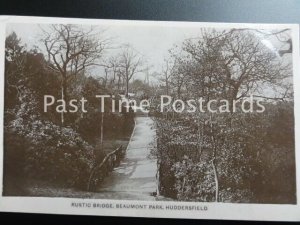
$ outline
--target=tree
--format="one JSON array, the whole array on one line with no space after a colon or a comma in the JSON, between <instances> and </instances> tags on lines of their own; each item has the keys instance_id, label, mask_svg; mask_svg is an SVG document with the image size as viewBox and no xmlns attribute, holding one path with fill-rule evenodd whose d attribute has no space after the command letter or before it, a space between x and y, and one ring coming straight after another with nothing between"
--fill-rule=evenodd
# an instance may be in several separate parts
<instances>
[{"instance_id":1,"label":"tree","mask_svg":"<svg viewBox=\"0 0 300 225\"><path fill-rule=\"evenodd\" d=\"M24 85L24 81L25 79L24 74L26 59L26 52L25 47L21 45L21 39L17 37L16 32L12 32L6 39L5 44L5 58L6 78L5 80L8 92L6 96L6 104L15 106L16 102L10 103L13 99L21 102L22 98L22 94ZM15 98L11 96L17 96Z\"/></svg>"},{"instance_id":2,"label":"tree","mask_svg":"<svg viewBox=\"0 0 300 225\"><path fill-rule=\"evenodd\" d=\"M129 87L129 83L130 81L133 77L136 74L144 71L144 68L142 68L143 63L142 58L133 48L128 45L126 45L122 53L121 53L119 57L120 61L119 62L120 72L123 76L125 80L126 90L125 94L128 98Z\"/></svg>"},{"instance_id":3,"label":"tree","mask_svg":"<svg viewBox=\"0 0 300 225\"><path fill-rule=\"evenodd\" d=\"M279 46L281 47L278 49L278 55L282 57L287 54L292 53L293 49L292 38L291 40L290 33L290 29L285 29L273 31L267 31L255 29L247 28L243 28L245 29L232 29L228 32L243 31L248 30L263 36L263 38L276 37L276 38L279 42L283 43L283 46ZM286 48L286 45L288 45L288 48Z\"/></svg>"},{"instance_id":4,"label":"tree","mask_svg":"<svg viewBox=\"0 0 300 225\"><path fill-rule=\"evenodd\" d=\"M196 113L192 115L177 115L183 120L190 120L191 133L190 142L195 141L200 147L195 150L206 157L205 160L209 166L209 171L212 171L214 196L211 200L220 201L229 195L231 188L255 191L254 188L248 188L255 179L257 174L266 170L260 170L262 159L261 155L267 147L262 145L268 142L262 135L265 131L257 132L257 130L268 126L267 122L261 123L262 119L266 114L256 114L246 115L238 113L233 114L233 102L253 95L278 100L290 98L292 92L290 83L292 67L288 60L284 59L291 50L292 46L282 54L283 48L277 51L263 41L279 44L277 35L281 34L286 36L284 40L288 45L289 33L285 30L268 32L258 30L246 29L216 30L209 30L203 29L199 37L185 40L179 48L174 48L170 51L172 59L175 63L172 74L168 80L174 87L179 97L183 93L197 98L201 97L208 101L212 99L227 99L230 103L230 114ZM179 190L183 192L185 185L179 185ZM268 94L275 96L266 96L264 89L269 90ZM262 32L263 37L256 34ZM166 136L171 136L170 131ZM283 92L276 89L284 89ZM184 184L188 178L184 178ZM185 121L184 125L189 123Z\"/></svg>"},{"instance_id":5,"label":"tree","mask_svg":"<svg viewBox=\"0 0 300 225\"><path fill-rule=\"evenodd\" d=\"M164 62L164 66L162 68L162 72L163 78L160 80L165 83L166 91L166 95L169 95L170 89L170 83L171 77L173 73L174 67L175 64L173 63L169 60L165 59Z\"/></svg>"},{"instance_id":6,"label":"tree","mask_svg":"<svg viewBox=\"0 0 300 225\"><path fill-rule=\"evenodd\" d=\"M108 81L109 81L109 87L110 89L120 91L121 86L122 82L122 75L120 71L120 64L119 66L120 61L119 56L111 56L104 64L105 69L105 73L106 81ZM108 80L108 76L110 75L110 79Z\"/></svg>"},{"instance_id":7,"label":"tree","mask_svg":"<svg viewBox=\"0 0 300 225\"><path fill-rule=\"evenodd\" d=\"M99 62L103 55L104 51L107 47L109 39L105 39L95 32L95 27L91 26L89 29L76 25L65 25L61 24L59 25L52 25L47 29L43 29L44 36L42 39L48 55L49 67L62 76L61 77L62 99L67 100L68 98L68 83L72 78L89 67L101 64Z\"/></svg>"},{"instance_id":8,"label":"tree","mask_svg":"<svg viewBox=\"0 0 300 225\"><path fill-rule=\"evenodd\" d=\"M203 89L201 94L206 96L207 100L212 97L226 99L230 101L230 112L233 112L234 101L247 97L251 94L258 92L263 85L267 85L270 87L283 83L287 78L291 76L291 65L285 64L282 60L278 58L277 54L269 49L249 30L233 30L229 31L213 31L211 32L203 31L201 39L196 41L192 40L187 40L183 45L183 49L187 54L185 61L181 60L181 66L182 70L189 74L190 79L195 80L198 85ZM222 129L218 129L220 124L217 117L214 122L211 115L209 122L210 126L210 133L212 148L211 164L214 172L215 182L215 200L219 202L220 194L220 167L219 165L222 161L220 154L225 141L223 140ZM231 116L224 121L230 122L227 127L231 127ZM230 154L230 148L227 153Z\"/></svg>"},{"instance_id":9,"label":"tree","mask_svg":"<svg viewBox=\"0 0 300 225\"><path fill-rule=\"evenodd\" d=\"M187 75L192 82L196 84L198 89L197 94L201 90L201 95L219 97L227 99L231 102L231 112L232 110L233 101L241 99L249 96L249 94L260 93L262 85L280 86L291 77L291 65L278 57L277 53L269 49L255 36L251 30L210 31L203 30L202 35L198 40L191 39L184 41L182 48L182 53L175 56L179 63L178 70Z\"/></svg>"}]
</instances>

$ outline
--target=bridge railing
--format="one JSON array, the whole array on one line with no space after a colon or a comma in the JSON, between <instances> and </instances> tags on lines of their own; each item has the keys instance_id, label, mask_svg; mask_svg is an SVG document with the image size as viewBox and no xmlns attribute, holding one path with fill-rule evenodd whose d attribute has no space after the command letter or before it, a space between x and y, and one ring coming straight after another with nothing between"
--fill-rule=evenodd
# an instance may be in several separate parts
<instances>
[{"instance_id":1,"label":"bridge railing","mask_svg":"<svg viewBox=\"0 0 300 225\"><path fill-rule=\"evenodd\" d=\"M90 191L94 191L97 186L102 182L104 178L108 176L108 175L115 167L119 166L121 161L124 157L126 152L126 149L121 146L115 150L106 155L102 162L95 166L91 171L87 186L87 190Z\"/></svg>"}]
</instances>

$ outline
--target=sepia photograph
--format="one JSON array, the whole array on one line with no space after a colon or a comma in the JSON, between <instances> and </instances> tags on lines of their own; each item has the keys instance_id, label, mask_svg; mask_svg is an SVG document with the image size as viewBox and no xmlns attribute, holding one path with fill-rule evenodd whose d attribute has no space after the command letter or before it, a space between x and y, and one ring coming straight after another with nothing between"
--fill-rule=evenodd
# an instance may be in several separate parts
<instances>
[{"instance_id":1,"label":"sepia photograph","mask_svg":"<svg viewBox=\"0 0 300 225\"><path fill-rule=\"evenodd\" d=\"M273 25L194 23L143 22L137 23L127 21L103 20L89 23L78 20L41 22L8 22L5 26L5 47L2 51L4 61L3 152L3 173L2 196L30 199L48 198L55 199L124 200L131 201L132 205L118 205L117 208L128 207L136 210L143 207L142 202L215 203L297 205L294 94L295 58L299 40L295 40L295 30L289 25ZM83 207L74 201L71 207ZM207 210L202 204L200 210Z\"/></svg>"}]
</instances>

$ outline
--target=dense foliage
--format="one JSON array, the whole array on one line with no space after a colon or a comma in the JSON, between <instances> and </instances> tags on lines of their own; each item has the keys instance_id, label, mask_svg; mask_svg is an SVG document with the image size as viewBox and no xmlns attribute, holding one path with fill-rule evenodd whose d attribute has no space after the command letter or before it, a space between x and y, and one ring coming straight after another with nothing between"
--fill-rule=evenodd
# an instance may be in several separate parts
<instances>
[{"instance_id":1,"label":"dense foliage","mask_svg":"<svg viewBox=\"0 0 300 225\"><path fill-rule=\"evenodd\" d=\"M51 95L59 99L61 95L61 79L60 74L53 70L51 63L46 60L43 54L36 49L28 50L14 32L6 38L5 79L5 135L4 139L5 153L5 161L4 194L19 194L25 191L19 189L17 193L9 193L15 191L15 187L22 188L22 181L41 180L71 187L85 188L91 170L99 160L103 158L103 150L96 146L101 134L102 117L99 109L100 101L95 96L101 94L111 94L97 79L88 76L82 72L69 80L67 94L77 99L84 97L89 100L86 113L78 112L64 114L65 122L61 123L61 113L56 113L54 106L46 114L43 110L43 101L44 95ZM113 114L106 110L103 121L103 129L104 137L116 137L130 134L133 122L126 114ZM104 107L111 108L108 101Z\"/></svg>"},{"instance_id":2,"label":"dense foliage","mask_svg":"<svg viewBox=\"0 0 300 225\"><path fill-rule=\"evenodd\" d=\"M163 195L183 201L259 202L260 203L296 203L295 162L293 90L291 83L291 65L289 61L289 55L285 55L281 58L274 52L264 46L255 35L256 30L207 30L203 29L199 38L188 39L170 51L171 55L163 71L165 85L161 88L165 94L171 95L175 99L180 99L186 103L188 99L204 99L204 111L188 112L186 108L182 113L177 113L171 108L166 108L165 112L161 113L157 110L160 106L152 107L153 113L156 117L157 131L157 149L156 154L158 158L160 179L160 191ZM256 96L255 100L261 100L266 110L262 113L254 112L246 113L239 109L233 112L233 103L248 99L250 95ZM229 101L229 110L224 113L207 111L207 102L212 99ZM221 105L217 102L216 107Z\"/></svg>"},{"instance_id":3,"label":"dense foliage","mask_svg":"<svg viewBox=\"0 0 300 225\"><path fill-rule=\"evenodd\" d=\"M160 161L160 177L161 191L164 195L186 201L215 201L215 186L214 173L211 161L213 157L213 148L217 148L217 154L215 160L216 169L218 173L219 191L219 201L230 202L286 203L295 201L295 176L293 116L293 108L292 103L280 103L275 105L269 104L269 113L261 114L239 114L234 116L231 122L231 128L224 125L224 116L216 115L212 133L210 123L198 125L190 114L174 120L163 118L157 118L158 149L156 153ZM216 141L212 141L212 135Z\"/></svg>"}]
</instances>

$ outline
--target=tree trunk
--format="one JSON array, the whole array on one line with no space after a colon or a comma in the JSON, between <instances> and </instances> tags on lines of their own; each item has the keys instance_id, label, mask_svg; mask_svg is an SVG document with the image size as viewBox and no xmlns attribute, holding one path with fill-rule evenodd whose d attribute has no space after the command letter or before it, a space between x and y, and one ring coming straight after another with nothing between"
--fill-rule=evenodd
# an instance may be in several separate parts
<instances>
[{"instance_id":1,"label":"tree trunk","mask_svg":"<svg viewBox=\"0 0 300 225\"><path fill-rule=\"evenodd\" d=\"M128 99L129 95L128 97L129 89L129 80L127 77L126 82L126 96Z\"/></svg>"},{"instance_id":2,"label":"tree trunk","mask_svg":"<svg viewBox=\"0 0 300 225\"><path fill-rule=\"evenodd\" d=\"M167 79L166 80L166 94L169 95L169 83Z\"/></svg>"},{"instance_id":3,"label":"tree trunk","mask_svg":"<svg viewBox=\"0 0 300 225\"><path fill-rule=\"evenodd\" d=\"M68 98L67 100L67 80L66 75L63 75L62 78L62 97L61 95L63 101L67 102ZM66 116L63 111L61 114L61 121L62 125L64 125L66 120ZM67 108L67 103L66 105L66 110Z\"/></svg>"},{"instance_id":4,"label":"tree trunk","mask_svg":"<svg viewBox=\"0 0 300 225\"><path fill-rule=\"evenodd\" d=\"M219 185L218 174L215 163L215 159L214 159L211 161L214 173L215 185L215 201L218 202L219 202Z\"/></svg>"},{"instance_id":5,"label":"tree trunk","mask_svg":"<svg viewBox=\"0 0 300 225\"><path fill-rule=\"evenodd\" d=\"M63 127L64 121L64 112L62 112L61 115L61 124ZM61 94L61 98L64 99L64 88L62 85Z\"/></svg>"},{"instance_id":6,"label":"tree trunk","mask_svg":"<svg viewBox=\"0 0 300 225\"><path fill-rule=\"evenodd\" d=\"M104 114L102 111L101 116L101 127L100 142L101 150L99 151L103 151L103 130L104 118Z\"/></svg>"},{"instance_id":7,"label":"tree trunk","mask_svg":"<svg viewBox=\"0 0 300 225\"><path fill-rule=\"evenodd\" d=\"M212 115L210 115L210 120L211 136L211 140L213 144L213 156L211 162L213 168L215 184L215 201L218 202L219 202L219 181L217 168L216 161L217 150L215 136L214 138L213 131L213 126L212 119Z\"/></svg>"}]
</instances>

